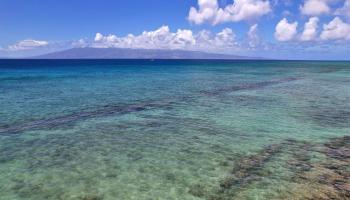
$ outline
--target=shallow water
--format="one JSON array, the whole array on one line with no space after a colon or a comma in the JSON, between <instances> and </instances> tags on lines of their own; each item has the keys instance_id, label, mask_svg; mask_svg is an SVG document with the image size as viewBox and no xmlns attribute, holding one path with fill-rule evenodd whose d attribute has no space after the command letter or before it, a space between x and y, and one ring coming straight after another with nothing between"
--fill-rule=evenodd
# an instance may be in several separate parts
<instances>
[{"instance_id":1,"label":"shallow water","mask_svg":"<svg viewBox=\"0 0 350 200\"><path fill-rule=\"evenodd\" d=\"M187 61L99 60L0 60L0 199L81 199L85 200L110 199L297 199L350 199L350 146L350 62L240 61Z\"/></svg>"}]
</instances>

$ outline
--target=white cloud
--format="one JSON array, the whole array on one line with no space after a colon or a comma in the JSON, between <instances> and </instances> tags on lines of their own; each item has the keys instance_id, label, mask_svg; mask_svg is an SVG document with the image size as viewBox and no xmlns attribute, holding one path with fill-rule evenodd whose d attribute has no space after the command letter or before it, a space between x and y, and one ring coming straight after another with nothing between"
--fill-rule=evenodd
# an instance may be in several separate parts
<instances>
[{"instance_id":1,"label":"white cloud","mask_svg":"<svg viewBox=\"0 0 350 200\"><path fill-rule=\"evenodd\" d=\"M344 6L343 7L336 10L335 13L337 15L343 15L349 19L350 19L350 0L346 0L344 3Z\"/></svg>"},{"instance_id":2,"label":"white cloud","mask_svg":"<svg viewBox=\"0 0 350 200\"><path fill-rule=\"evenodd\" d=\"M87 47L89 44L85 39L79 39L78 41L74 41L71 43L72 47L79 48Z\"/></svg>"},{"instance_id":3,"label":"white cloud","mask_svg":"<svg viewBox=\"0 0 350 200\"><path fill-rule=\"evenodd\" d=\"M148 49L157 48L181 48L192 45L196 43L195 39L191 30L184 30L180 29L174 33L170 32L169 26L163 26L158 29L154 31L144 31L141 35L135 36L133 34L129 34L124 37L118 37L115 35L111 35L104 36L100 33L97 33L95 37L95 41L94 45L97 47L108 47L131 48L144 48Z\"/></svg>"},{"instance_id":4,"label":"white cloud","mask_svg":"<svg viewBox=\"0 0 350 200\"><path fill-rule=\"evenodd\" d=\"M294 39L297 33L297 28L298 24L297 22L291 23L288 22L286 18L283 18L277 25L275 31L275 38L279 41L289 41Z\"/></svg>"},{"instance_id":5,"label":"white cloud","mask_svg":"<svg viewBox=\"0 0 350 200\"><path fill-rule=\"evenodd\" d=\"M212 34L211 32L205 30L195 34L190 30L183 29L179 29L175 32L171 32L168 26L163 26L158 29L154 31L145 31L139 35L134 35L130 34L123 37L119 37L115 35L102 35L101 33L97 33L95 37L94 41L90 46L94 47L103 48L128 48L159 49L178 49L195 50L212 51L216 50L227 51L231 50L236 46L235 39L235 34L231 29L227 28L216 34Z\"/></svg>"},{"instance_id":6,"label":"white cloud","mask_svg":"<svg viewBox=\"0 0 350 200\"><path fill-rule=\"evenodd\" d=\"M196 43L195 39L191 30L185 30L179 29L174 35L170 44L176 48L177 47L181 47L179 48L189 45L195 45ZM156 39L160 39L162 38L158 38Z\"/></svg>"},{"instance_id":7,"label":"white cloud","mask_svg":"<svg viewBox=\"0 0 350 200\"><path fill-rule=\"evenodd\" d=\"M323 30L320 37L321 37L322 40L350 40L350 24L348 24L342 21L339 17L335 17L330 23L326 24L323 25Z\"/></svg>"},{"instance_id":8,"label":"white cloud","mask_svg":"<svg viewBox=\"0 0 350 200\"><path fill-rule=\"evenodd\" d=\"M238 50L237 49L239 45L235 40L236 36L232 29L228 28L225 28L220 32L216 34L212 34L210 31L204 30L195 35L196 40L196 44L193 49L204 51L208 50L213 51L218 51L222 52L234 50Z\"/></svg>"},{"instance_id":9,"label":"white cloud","mask_svg":"<svg viewBox=\"0 0 350 200\"><path fill-rule=\"evenodd\" d=\"M23 40L18 42L14 44L9 46L8 49L13 51L20 50L25 50L34 49L47 46L49 45L49 42L45 41L36 40L28 39L27 40Z\"/></svg>"},{"instance_id":10,"label":"white cloud","mask_svg":"<svg viewBox=\"0 0 350 200\"><path fill-rule=\"evenodd\" d=\"M311 41L316 39L317 37L317 31L319 19L318 17L311 17L308 22L306 22L304 26L304 30L300 38L303 41Z\"/></svg>"},{"instance_id":11,"label":"white cloud","mask_svg":"<svg viewBox=\"0 0 350 200\"><path fill-rule=\"evenodd\" d=\"M218 1L216 0L198 0L198 4L199 10L193 7L191 7L189 12L188 19L189 21L194 23L197 24L201 24L207 21L211 21L215 20L219 8L218 3Z\"/></svg>"},{"instance_id":12,"label":"white cloud","mask_svg":"<svg viewBox=\"0 0 350 200\"><path fill-rule=\"evenodd\" d=\"M215 41L216 45L224 46L227 45L232 45L234 42L236 36L235 35L231 28L226 28L221 31L222 32L217 33L215 37Z\"/></svg>"},{"instance_id":13,"label":"white cloud","mask_svg":"<svg viewBox=\"0 0 350 200\"><path fill-rule=\"evenodd\" d=\"M247 34L248 38L248 44L250 48L255 48L259 45L260 41L260 37L258 35L258 26L259 25L255 24L251 26Z\"/></svg>"},{"instance_id":14,"label":"white cloud","mask_svg":"<svg viewBox=\"0 0 350 200\"><path fill-rule=\"evenodd\" d=\"M189 12L188 19L191 22L197 24L201 24L206 22L210 23L214 25L227 22L236 22L245 20L249 20L256 19L264 15L265 15L271 11L270 2L267 0L236 0L232 3L221 9L218 4L218 0L198 0L198 9L191 7Z\"/></svg>"},{"instance_id":15,"label":"white cloud","mask_svg":"<svg viewBox=\"0 0 350 200\"><path fill-rule=\"evenodd\" d=\"M95 39L93 39L97 42L102 40L103 39L103 35L100 33L96 33Z\"/></svg>"},{"instance_id":16,"label":"white cloud","mask_svg":"<svg viewBox=\"0 0 350 200\"><path fill-rule=\"evenodd\" d=\"M331 10L328 4L329 3L333 0L305 0L304 5L300 6L300 10L303 15L316 16L330 13Z\"/></svg>"}]
</instances>

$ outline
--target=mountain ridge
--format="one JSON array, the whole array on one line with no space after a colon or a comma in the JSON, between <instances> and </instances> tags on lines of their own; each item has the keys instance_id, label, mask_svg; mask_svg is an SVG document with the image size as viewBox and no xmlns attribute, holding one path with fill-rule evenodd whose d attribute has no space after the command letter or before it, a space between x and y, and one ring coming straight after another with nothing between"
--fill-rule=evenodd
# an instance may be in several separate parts
<instances>
[{"instance_id":1,"label":"mountain ridge","mask_svg":"<svg viewBox=\"0 0 350 200\"><path fill-rule=\"evenodd\" d=\"M30 58L39 59L210 59L235 60L264 59L262 58L254 57L250 57L235 55L203 52L201 51L175 50L163 49L141 49L119 48L98 48L86 47L84 48L74 48L66 50L45 54L37 56Z\"/></svg>"}]
</instances>

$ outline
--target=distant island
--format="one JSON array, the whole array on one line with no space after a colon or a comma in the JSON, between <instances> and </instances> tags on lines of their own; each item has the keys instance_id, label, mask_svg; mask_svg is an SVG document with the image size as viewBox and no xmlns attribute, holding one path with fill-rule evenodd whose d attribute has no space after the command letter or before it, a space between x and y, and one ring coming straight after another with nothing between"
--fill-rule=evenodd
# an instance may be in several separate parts
<instances>
[{"instance_id":1,"label":"distant island","mask_svg":"<svg viewBox=\"0 0 350 200\"><path fill-rule=\"evenodd\" d=\"M198 51L175 50L155 49L139 49L117 48L93 48L90 47L86 48L75 48L57 52L42 55L33 57L31 58L40 59L224 59L228 60L249 59L263 59L256 57L248 57L235 55L223 54L210 53Z\"/></svg>"}]
</instances>

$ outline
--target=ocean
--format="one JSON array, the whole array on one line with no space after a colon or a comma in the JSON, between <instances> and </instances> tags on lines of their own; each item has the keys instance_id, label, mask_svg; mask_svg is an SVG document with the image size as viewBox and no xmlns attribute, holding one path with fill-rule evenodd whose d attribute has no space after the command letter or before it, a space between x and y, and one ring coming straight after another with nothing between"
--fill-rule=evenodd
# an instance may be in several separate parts
<instances>
[{"instance_id":1,"label":"ocean","mask_svg":"<svg viewBox=\"0 0 350 200\"><path fill-rule=\"evenodd\" d=\"M235 199L240 200L307 199L350 199L350 62L302 61L261 61L179 60L0 60L0 200L32 200L53 199L76 200L146 200L161 199L198 200L202 199L217 200Z\"/></svg>"}]
</instances>

